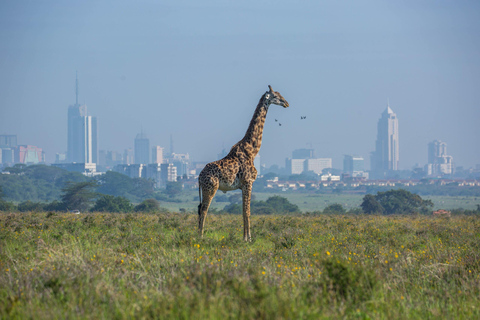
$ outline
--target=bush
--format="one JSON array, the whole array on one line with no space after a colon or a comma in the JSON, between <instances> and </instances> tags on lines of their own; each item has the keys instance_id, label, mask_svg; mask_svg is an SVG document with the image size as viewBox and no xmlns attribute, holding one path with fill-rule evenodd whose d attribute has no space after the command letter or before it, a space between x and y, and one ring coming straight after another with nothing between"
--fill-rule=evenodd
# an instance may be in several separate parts
<instances>
[{"instance_id":1,"label":"bush","mask_svg":"<svg viewBox=\"0 0 480 320\"><path fill-rule=\"evenodd\" d=\"M91 211L101 212L124 213L133 212L133 206L127 198L119 196L115 197L111 195L102 195L96 202Z\"/></svg>"},{"instance_id":2,"label":"bush","mask_svg":"<svg viewBox=\"0 0 480 320\"><path fill-rule=\"evenodd\" d=\"M4 211L6 212L13 211L17 208L16 207L13 203L1 200L0 201L0 211Z\"/></svg>"},{"instance_id":3,"label":"bush","mask_svg":"<svg viewBox=\"0 0 480 320\"><path fill-rule=\"evenodd\" d=\"M146 199L136 206L135 205L134 211L137 212L152 213L160 211L160 206L158 201L154 199Z\"/></svg>"},{"instance_id":4,"label":"bush","mask_svg":"<svg viewBox=\"0 0 480 320\"><path fill-rule=\"evenodd\" d=\"M290 203L286 198L278 196L274 196L269 198L265 201L251 201L251 212L257 214L271 214L278 213L276 214L298 212L300 211L297 205ZM243 203L232 202L239 197L234 198L231 195L230 199L231 203L223 208L224 211L233 214L243 214Z\"/></svg>"},{"instance_id":5,"label":"bush","mask_svg":"<svg viewBox=\"0 0 480 320\"><path fill-rule=\"evenodd\" d=\"M17 206L18 211L23 212L27 212L31 211L38 212L44 211L44 207L45 205L39 202L33 202L29 200L21 203Z\"/></svg>"},{"instance_id":6,"label":"bush","mask_svg":"<svg viewBox=\"0 0 480 320\"><path fill-rule=\"evenodd\" d=\"M367 269L359 267L353 267L352 265L339 261L331 260L327 260L322 263L326 270L327 277L325 280L328 286L332 289L338 300L348 300L356 302L369 300L373 292L374 287L376 286L377 280L374 273Z\"/></svg>"},{"instance_id":7,"label":"bush","mask_svg":"<svg viewBox=\"0 0 480 320\"><path fill-rule=\"evenodd\" d=\"M336 203L334 204L332 204L326 207L323 211L324 214L345 214L346 212L345 208L340 204Z\"/></svg>"},{"instance_id":8,"label":"bush","mask_svg":"<svg viewBox=\"0 0 480 320\"><path fill-rule=\"evenodd\" d=\"M403 189L399 189L397 190L391 190L383 192L379 192L374 196L369 194L364 197L361 206L364 212L368 214L376 213L391 214L404 214L421 213L425 214L429 213L434 203L430 200L424 200L418 195Z\"/></svg>"}]
</instances>

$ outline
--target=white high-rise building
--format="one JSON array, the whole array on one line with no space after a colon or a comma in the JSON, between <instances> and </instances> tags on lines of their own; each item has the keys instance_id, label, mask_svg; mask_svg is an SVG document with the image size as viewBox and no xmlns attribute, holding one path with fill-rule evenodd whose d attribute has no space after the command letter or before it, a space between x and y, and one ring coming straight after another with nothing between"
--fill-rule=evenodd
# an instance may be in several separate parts
<instances>
[{"instance_id":1,"label":"white high-rise building","mask_svg":"<svg viewBox=\"0 0 480 320\"><path fill-rule=\"evenodd\" d=\"M394 171L398 170L399 160L399 137L398 120L397 116L387 104L387 107L379 119L377 127L377 134L376 147L374 152L372 152L371 159L371 165L372 173L375 178L381 178L386 176L389 171Z\"/></svg>"},{"instance_id":2,"label":"white high-rise building","mask_svg":"<svg viewBox=\"0 0 480 320\"><path fill-rule=\"evenodd\" d=\"M88 116L87 113L87 106L78 104L78 77L76 80L76 103L69 106L68 111L67 154L67 162L86 163L97 163L98 159L97 130L97 121L96 117Z\"/></svg>"},{"instance_id":3,"label":"white high-rise building","mask_svg":"<svg viewBox=\"0 0 480 320\"><path fill-rule=\"evenodd\" d=\"M156 164L160 164L163 163L164 158L163 155L163 150L165 149L159 146L154 146L152 149L152 163Z\"/></svg>"}]
</instances>

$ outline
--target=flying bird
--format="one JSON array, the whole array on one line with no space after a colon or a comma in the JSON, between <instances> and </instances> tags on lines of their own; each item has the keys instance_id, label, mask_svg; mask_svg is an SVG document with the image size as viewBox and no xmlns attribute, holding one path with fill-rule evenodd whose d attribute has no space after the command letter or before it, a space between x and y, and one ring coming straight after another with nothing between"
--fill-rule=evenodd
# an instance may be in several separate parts
<instances>
[{"instance_id":1,"label":"flying bird","mask_svg":"<svg viewBox=\"0 0 480 320\"><path fill-rule=\"evenodd\" d=\"M275 122L278 122L277 118L276 120L275 118Z\"/></svg>"},{"instance_id":2,"label":"flying bird","mask_svg":"<svg viewBox=\"0 0 480 320\"><path fill-rule=\"evenodd\" d=\"M306 116L301 116L301 119L306 119Z\"/></svg>"}]
</instances>

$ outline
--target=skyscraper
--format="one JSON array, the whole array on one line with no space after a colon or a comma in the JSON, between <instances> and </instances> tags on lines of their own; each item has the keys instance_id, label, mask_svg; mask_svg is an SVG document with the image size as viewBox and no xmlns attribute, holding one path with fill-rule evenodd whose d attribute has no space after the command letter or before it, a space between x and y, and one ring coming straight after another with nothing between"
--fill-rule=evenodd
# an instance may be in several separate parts
<instances>
[{"instance_id":1,"label":"skyscraper","mask_svg":"<svg viewBox=\"0 0 480 320\"><path fill-rule=\"evenodd\" d=\"M346 155L344 157L343 169L344 173L349 173L347 174L353 175L353 173L359 172L363 172L364 170L364 161L363 157L358 156Z\"/></svg>"},{"instance_id":2,"label":"skyscraper","mask_svg":"<svg viewBox=\"0 0 480 320\"><path fill-rule=\"evenodd\" d=\"M398 120L397 116L389 106L388 104L380 119L379 119L377 127L377 134L376 147L374 152L372 152L371 159L371 165L372 173L375 178L382 178L388 175L388 171L394 171L398 170L399 158L399 141Z\"/></svg>"},{"instance_id":3,"label":"skyscraper","mask_svg":"<svg viewBox=\"0 0 480 320\"><path fill-rule=\"evenodd\" d=\"M134 158L135 164L146 164L150 163L150 153L149 140L143 132L137 134L134 144Z\"/></svg>"},{"instance_id":4,"label":"skyscraper","mask_svg":"<svg viewBox=\"0 0 480 320\"><path fill-rule=\"evenodd\" d=\"M7 164L12 164L16 161L14 161L15 156L14 158L15 151L17 147L17 136L15 135L0 135L0 163Z\"/></svg>"},{"instance_id":5,"label":"skyscraper","mask_svg":"<svg viewBox=\"0 0 480 320\"><path fill-rule=\"evenodd\" d=\"M76 79L76 101L74 105L70 105L68 109L67 157L68 162L85 163L96 163L98 159L97 130L97 121L96 117L88 116L87 113L87 106L78 104L78 76Z\"/></svg>"},{"instance_id":6,"label":"skyscraper","mask_svg":"<svg viewBox=\"0 0 480 320\"><path fill-rule=\"evenodd\" d=\"M447 144L439 140L435 140L428 144L428 163L426 167L426 171L428 175L437 175L452 174L454 166L453 165L453 160L452 156L447 155Z\"/></svg>"},{"instance_id":7,"label":"skyscraper","mask_svg":"<svg viewBox=\"0 0 480 320\"><path fill-rule=\"evenodd\" d=\"M163 163L163 148L159 146L154 146L152 149L152 163L156 163L159 164Z\"/></svg>"}]
</instances>

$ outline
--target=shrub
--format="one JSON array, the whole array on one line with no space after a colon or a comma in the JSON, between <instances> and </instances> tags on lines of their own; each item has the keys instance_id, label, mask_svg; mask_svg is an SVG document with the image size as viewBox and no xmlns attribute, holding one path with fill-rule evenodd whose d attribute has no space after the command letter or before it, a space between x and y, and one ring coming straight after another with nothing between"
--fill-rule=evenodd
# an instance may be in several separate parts
<instances>
[{"instance_id":1,"label":"shrub","mask_svg":"<svg viewBox=\"0 0 480 320\"><path fill-rule=\"evenodd\" d=\"M350 300L354 302L365 301L370 298L376 285L377 281L375 274L370 270L363 268L350 265L340 261L331 260L327 260L322 263L326 270L327 279L326 279L328 287L330 288L339 300Z\"/></svg>"},{"instance_id":2,"label":"shrub","mask_svg":"<svg viewBox=\"0 0 480 320\"><path fill-rule=\"evenodd\" d=\"M101 212L124 213L133 212L133 206L127 198L119 196L115 197L111 195L102 195L97 201L91 211Z\"/></svg>"},{"instance_id":3,"label":"shrub","mask_svg":"<svg viewBox=\"0 0 480 320\"><path fill-rule=\"evenodd\" d=\"M153 199L146 199L136 206L135 205L134 211L137 212L151 213L160 211L160 208L159 203L157 200Z\"/></svg>"},{"instance_id":4,"label":"shrub","mask_svg":"<svg viewBox=\"0 0 480 320\"><path fill-rule=\"evenodd\" d=\"M324 214L345 214L346 212L345 208L340 204L336 203L334 204L332 204L326 207L323 211Z\"/></svg>"}]
</instances>

